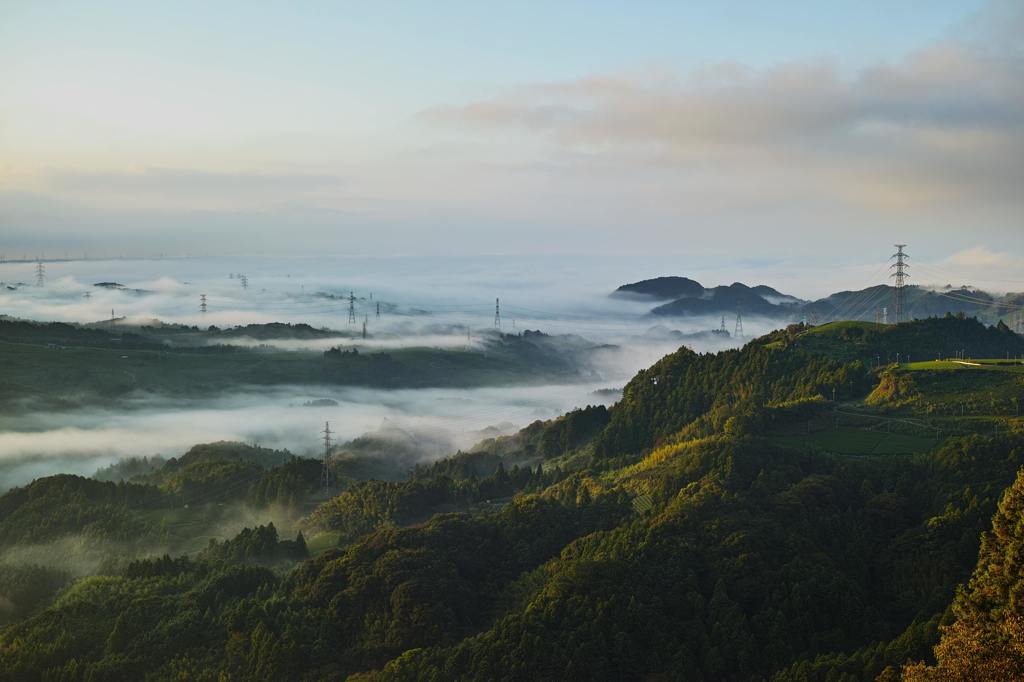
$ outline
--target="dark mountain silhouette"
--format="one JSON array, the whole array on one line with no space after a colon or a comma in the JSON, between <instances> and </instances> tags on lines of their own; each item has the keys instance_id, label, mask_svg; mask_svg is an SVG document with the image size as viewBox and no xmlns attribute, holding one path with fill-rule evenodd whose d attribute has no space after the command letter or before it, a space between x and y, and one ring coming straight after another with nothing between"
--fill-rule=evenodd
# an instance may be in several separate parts
<instances>
[{"instance_id":1,"label":"dark mountain silhouette","mask_svg":"<svg viewBox=\"0 0 1024 682\"><path fill-rule=\"evenodd\" d=\"M872 321L887 319L894 322L894 287L885 284L854 291L842 291L814 301L805 301L763 284L750 287L740 282L708 289L687 277L660 277L620 286L612 295L655 301L669 301L655 307L650 311L652 315L681 317L700 315L733 314L738 311L751 315L760 315L787 321L805 320L822 322L841 319ZM945 286L939 289L914 285L905 287L904 297L907 317L920 319L960 313L994 323L1002 319L1015 328L1021 324L1019 314L1024 304L1024 293L994 294L977 288Z\"/></svg>"},{"instance_id":2,"label":"dark mountain silhouette","mask_svg":"<svg viewBox=\"0 0 1024 682\"><path fill-rule=\"evenodd\" d=\"M716 314L739 310L749 314L779 316L793 313L793 304L774 304L752 288L738 282L731 285L705 289L702 297L684 297L654 308L651 312L656 315L693 315Z\"/></svg>"},{"instance_id":3,"label":"dark mountain silhouette","mask_svg":"<svg viewBox=\"0 0 1024 682\"><path fill-rule=\"evenodd\" d=\"M700 283L686 277L670 276L668 277L661 277L623 285L617 288L613 295L621 297L625 297L661 301L669 301L685 297L699 297L703 295L705 289Z\"/></svg>"},{"instance_id":4,"label":"dark mountain silhouette","mask_svg":"<svg viewBox=\"0 0 1024 682\"><path fill-rule=\"evenodd\" d=\"M769 286L763 284L752 287L750 289L770 302L775 303L801 303L802 300L794 296L783 293Z\"/></svg>"},{"instance_id":5,"label":"dark mountain silhouette","mask_svg":"<svg viewBox=\"0 0 1024 682\"><path fill-rule=\"evenodd\" d=\"M961 313L994 322L1000 319L1011 321L1024 296L1017 294L998 296L979 289L945 287L939 290L912 285L905 287L904 298L909 317L918 319ZM879 285L862 290L838 292L803 306L800 315L813 316L820 320L843 319L873 320L885 310L891 321L894 314L894 287L887 285Z\"/></svg>"}]
</instances>

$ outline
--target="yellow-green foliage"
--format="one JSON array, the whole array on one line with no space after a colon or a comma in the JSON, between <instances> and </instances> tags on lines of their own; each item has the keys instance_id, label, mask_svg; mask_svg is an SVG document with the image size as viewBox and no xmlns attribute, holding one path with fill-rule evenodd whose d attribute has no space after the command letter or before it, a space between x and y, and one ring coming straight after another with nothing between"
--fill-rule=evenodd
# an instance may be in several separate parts
<instances>
[{"instance_id":1,"label":"yellow-green foliage","mask_svg":"<svg viewBox=\"0 0 1024 682\"><path fill-rule=\"evenodd\" d=\"M911 375L903 372L890 370L882 373L879 384L869 395L865 400L867 404L875 406L898 406L907 404L916 400L921 396Z\"/></svg>"},{"instance_id":2,"label":"yellow-green foliage","mask_svg":"<svg viewBox=\"0 0 1024 682\"><path fill-rule=\"evenodd\" d=\"M649 494L655 491L664 475L665 470L686 468L686 460L692 460L701 448L717 440L717 437L707 437L668 444L655 449L640 461L618 472L614 478L626 488L637 494Z\"/></svg>"},{"instance_id":3,"label":"yellow-green foliage","mask_svg":"<svg viewBox=\"0 0 1024 682\"><path fill-rule=\"evenodd\" d=\"M992 530L983 536L977 567L969 583L958 594L953 604L954 622L942 628L942 638L934 651L938 663L933 667L918 664L904 668L904 679L912 682L953 681L980 682L1024 679L1024 468L1015 482L1004 494L992 522Z\"/></svg>"}]
</instances>

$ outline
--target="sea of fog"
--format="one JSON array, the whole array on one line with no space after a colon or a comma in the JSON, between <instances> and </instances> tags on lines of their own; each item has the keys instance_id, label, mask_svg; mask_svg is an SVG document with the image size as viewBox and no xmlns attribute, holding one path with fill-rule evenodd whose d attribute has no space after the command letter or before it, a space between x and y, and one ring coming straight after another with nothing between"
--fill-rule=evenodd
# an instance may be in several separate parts
<instances>
[{"instance_id":1,"label":"sea of fog","mask_svg":"<svg viewBox=\"0 0 1024 682\"><path fill-rule=\"evenodd\" d=\"M454 324L486 329L493 326L496 299L500 299L504 331L539 328L548 333L577 333L599 341L612 341L644 331L658 321L643 317L652 304L608 297L619 284L665 274L677 274L670 264L655 266L626 259L553 256L411 257L265 257L133 259L50 261L45 263L45 286L37 288L35 262L0 263L0 313L31 319L84 322L108 319L113 315L143 321L156 318L166 322L222 326L266 322L300 322L342 330L357 330L366 317L371 331L416 334ZM719 320L692 320L672 325L685 331L718 327ZM349 293L356 295L356 325L348 324ZM707 287L734 281L727 275L719 280L702 278ZM94 287L99 281L125 285L126 290ZM208 313L200 315L200 297L207 295ZM377 302L382 304L382 317L376 318ZM246 276L247 288L243 288L239 274Z\"/></svg>"},{"instance_id":2,"label":"sea of fog","mask_svg":"<svg viewBox=\"0 0 1024 682\"><path fill-rule=\"evenodd\" d=\"M719 327L720 318L657 319L647 314L653 304L608 297L619 284L661 274L680 274L669 270L652 271L613 259L496 256L475 258L263 257L76 260L45 262L45 282L38 287L36 263L0 263L0 314L41 321L96 322L116 317L143 324L152 320L203 326L227 326L271 322L303 323L339 331L339 338L310 340L237 338L238 345L272 344L285 349L322 349L350 339L366 325L370 338L361 344L370 349L410 346L459 347L480 342L478 332L495 328L495 300L499 298L502 330L513 334L528 329L554 334L573 334L618 347L600 356L597 381L581 384L473 389L375 390L335 387L299 387L233 392L208 401L174 402L157 398L123 411L94 410L0 418L0 488L25 483L35 477L64 471L86 474L125 456L179 455L195 443L237 439L305 454L315 452L322 423L328 419L342 441L388 426L431 435L455 449L468 447L489 426L508 433L534 420L551 418L573 408L608 400L594 394L595 389L621 386L638 370L679 346L665 331L690 333ZM743 320L747 336L767 331L772 321ZM337 407L303 407L303 403L326 397L337 402ZM688 344L696 350L720 350L719 345ZM350 294L354 297L355 324L349 321ZM200 312L200 296L206 294L207 313ZM117 283L121 288L94 286L100 282Z\"/></svg>"}]
</instances>

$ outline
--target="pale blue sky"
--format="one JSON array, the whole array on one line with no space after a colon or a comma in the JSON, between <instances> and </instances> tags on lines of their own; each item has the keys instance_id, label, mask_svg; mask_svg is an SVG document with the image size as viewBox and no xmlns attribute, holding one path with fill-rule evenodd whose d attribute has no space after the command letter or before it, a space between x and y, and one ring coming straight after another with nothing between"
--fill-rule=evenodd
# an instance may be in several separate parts
<instances>
[{"instance_id":1,"label":"pale blue sky","mask_svg":"<svg viewBox=\"0 0 1024 682\"><path fill-rule=\"evenodd\" d=\"M725 254L746 243L757 258L788 258L796 241L812 251L839 244L839 259L852 259L853 245L903 233L936 259L972 249L1019 259L1022 243L1020 183L1024 140L1020 3L1010 1L800 2L547 2L479 3L27 2L0 0L0 241L11 249L116 244L170 251L202 234L214 250L248 250L307 249L329 237L375 253L395 249L482 252L593 250Z\"/></svg>"},{"instance_id":2,"label":"pale blue sky","mask_svg":"<svg viewBox=\"0 0 1024 682\"><path fill-rule=\"evenodd\" d=\"M5 0L0 6L0 58L8 67L31 74L42 65L75 71L101 67L117 71L128 62L173 70L183 78L206 80L208 70L241 76L258 71L265 86L291 81L351 85L394 104L425 106L454 97L478 97L508 86L537 81L570 79L631 66L660 64L686 70L709 62L735 61L756 67L810 58L830 58L851 69L884 60L892 60L946 36L979 11L984 3L972 0L826 2L802 0L782 2L519 2L513 3L449 2L362 3L346 2L176 2L172 3L71 1L58 3Z\"/></svg>"}]
</instances>

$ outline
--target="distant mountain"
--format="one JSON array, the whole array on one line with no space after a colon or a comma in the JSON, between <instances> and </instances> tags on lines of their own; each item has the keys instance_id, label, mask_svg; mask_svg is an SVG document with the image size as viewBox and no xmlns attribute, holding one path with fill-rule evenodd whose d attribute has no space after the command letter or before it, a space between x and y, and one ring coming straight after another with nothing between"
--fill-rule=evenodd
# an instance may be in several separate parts
<instances>
[{"instance_id":1,"label":"distant mountain","mask_svg":"<svg viewBox=\"0 0 1024 682\"><path fill-rule=\"evenodd\" d=\"M794 304L777 304L771 302L752 288L738 282L731 285L705 289L702 297L684 297L654 308L651 313L657 315L681 316L732 313L739 310L749 314L772 316L780 316L792 314Z\"/></svg>"},{"instance_id":2,"label":"distant mountain","mask_svg":"<svg viewBox=\"0 0 1024 682\"><path fill-rule=\"evenodd\" d=\"M752 291L772 303L778 304L783 303L801 303L803 301L797 297L782 293L775 289L766 285L758 285L751 288Z\"/></svg>"},{"instance_id":3,"label":"distant mountain","mask_svg":"<svg viewBox=\"0 0 1024 682\"><path fill-rule=\"evenodd\" d=\"M960 313L993 323L1001 319L1011 323L1024 300L1023 294L996 295L982 290L965 287L934 289L912 285L904 289L904 299L908 317L920 319ZM803 306L799 313L803 316L823 321L838 319L865 320L886 319L894 321L894 287L887 285L879 285L861 290L838 292Z\"/></svg>"},{"instance_id":4,"label":"distant mountain","mask_svg":"<svg viewBox=\"0 0 1024 682\"><path fill-rule=\"evenodd\" d=\"M772 287L762 284L751 287L739 282L726 286L706 288L697 281L685 277L667 276L621 285L611 295L618 297L655 301L668 301L650 311L656 315L681 316L731 313L739 309L752 314L778 316L791 315L793 306L803 303L800 299L780 292Z\"/></svg>"},{"instance_id":5,"label":"distant mountain","mask_svg":"<svg viewBox=\"0 0 1024 682\"><path fill-rule=\"evenodd\" d=\"M705 290L700 283L685 277L669 276L645 280L620 286L613 292L613 296L663 301L669 301L685 297L701 297Z\"/></svg>"},{"instance_id":6,"label":"distant mountain","mask_svg":"<svg viewBox=\"0 0 1024 682\"><path fill-rule=\"evenodd\" d=\"M677 329L671 329L663 325L655 325L647 330L642 336L646 340L679 342L692 341L727 341L731 338L731 334L726 329L711 329L695 332L685 333Z\"/></svg>"},{"instance_id":7,"label":"distant mountain","mask_svg":"<svg viewBox=\"0 0 1024 682\"><path fill-rule=\"evenodd\" d=\"M655 307L649 312L653 315L678 317L743 313L793 321L825 322L833 320L894 321L894 286L878 285L855 291L842 291L814 301L805 301L763 284L750 286L737 282L730 285L707 288L686 277L660 277L620 286L612 295L655 301L669 301ZM904 298L907 317L920 319L960 313L992 323L1002 320L1015 328L1022 323L1018 314L1024 304L1024 293L994 294L976 288L947 286L939 289L910 285L905 288Z\"/></svg>"}]
</instances>

